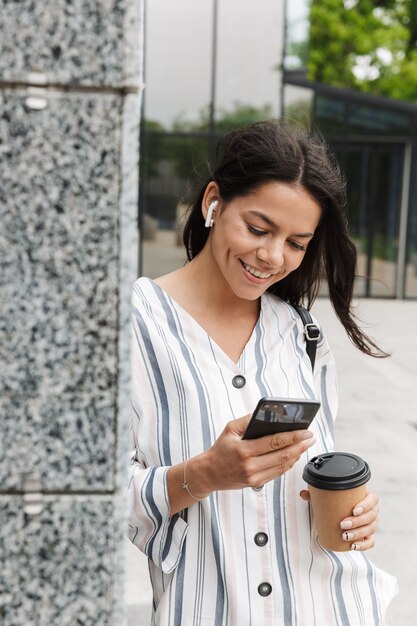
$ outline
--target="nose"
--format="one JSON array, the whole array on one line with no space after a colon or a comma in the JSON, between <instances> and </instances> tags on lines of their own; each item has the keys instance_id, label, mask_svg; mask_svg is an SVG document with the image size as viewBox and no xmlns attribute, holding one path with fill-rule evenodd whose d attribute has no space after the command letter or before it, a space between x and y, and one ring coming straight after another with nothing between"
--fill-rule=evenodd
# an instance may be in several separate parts
<instances>
[{"instance_id":1,"label":"nose","mask_svg":"<svg viewBox=\"0 0 417 626\"><path fill-rule=\"evenodd\" d=\"M280 240L275 240L270 242L266 245L258 250L257 255L258 259L266 263L273 268L280 268L284 263L284 243Z\"/></svg>"}]
</instances>

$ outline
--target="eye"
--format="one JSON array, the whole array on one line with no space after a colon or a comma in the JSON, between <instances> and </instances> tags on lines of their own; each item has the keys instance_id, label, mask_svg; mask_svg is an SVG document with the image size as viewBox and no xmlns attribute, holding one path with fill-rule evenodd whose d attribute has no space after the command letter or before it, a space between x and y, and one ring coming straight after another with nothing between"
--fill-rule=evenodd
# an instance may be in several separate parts
<instances>
[{"instance_id":1,"label":"eye","mask_svg":"<svg viewBox=\"0 0 417 626\"><path fill-rule=\"evenodd\" d=\"M307 246L304 246L304 245L292 240L289 240L288 242L291 247L295 250L303 252L305 252L307 248Z\"/></svg>"},{"instance_id":2,"label":"eye","mask_svg":"<svg viewBox=\"0 0 417 626\"><path fill-rule=\"evenodd\" d=\"M251 233L256 236L260 237L266 235L267 233L266 231L255 228L252 226L248 224L247 227L250 233Z\"/></svg>"}]
</instances>

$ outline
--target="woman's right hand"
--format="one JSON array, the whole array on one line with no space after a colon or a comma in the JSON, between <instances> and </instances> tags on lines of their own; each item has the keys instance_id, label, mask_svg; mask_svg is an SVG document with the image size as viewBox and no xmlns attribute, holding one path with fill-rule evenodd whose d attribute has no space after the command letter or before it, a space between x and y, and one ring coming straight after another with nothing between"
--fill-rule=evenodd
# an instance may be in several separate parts
<instances>
[{"instance_id":1,"label":"woman's right hand","mask_svg":"<svg viewBox=\"0 0 417 626\"><path fill-rule=\"evenodd\" d=\"M255 440L242 440L242 436L251 416L245 417L229 422L212 447L206 451L188 460L186 465L182 463L171 467L168 472L168 489L171 515L205 498L211 493L217 491L249 487L258 488L288 471L315 441L311 431L300 430L270 435Z\"/></svg>"},{"instance_id":2,"label":"woman's right hand","mask_svg":"<svg viewBox=\"0 0 417 626\"><path fill-rule=\"evenodd\" d=\"M207 490L214 491L252 487L259 488L268 482L282 475L292 467L306 450L314 444L315 440L311 431L301 430L274 434L251 440L242 440L242 436L251 416L245 417L229 422L222 433L211 448L202 455L209 471L203 481Z\"/></svg>"}]
</instances>

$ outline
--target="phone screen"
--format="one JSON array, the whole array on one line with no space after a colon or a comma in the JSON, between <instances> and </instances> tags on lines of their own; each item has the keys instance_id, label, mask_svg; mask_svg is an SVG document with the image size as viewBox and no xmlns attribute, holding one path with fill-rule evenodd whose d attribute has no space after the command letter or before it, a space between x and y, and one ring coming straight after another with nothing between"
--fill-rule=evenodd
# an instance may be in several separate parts
<instances>
[{"instance_id":1,"label":"phone screen","mask_svg":"<svg viewBox=\"0 0 417 626\"><path fill-rule=\"evenodd\" d=\"M310 425L320 406L320 402L315 400L274 398L262 398L258 403L244 434L241 439L252 439L280 432L303 429L307 429Z\"/></svg>"}]
</instances>

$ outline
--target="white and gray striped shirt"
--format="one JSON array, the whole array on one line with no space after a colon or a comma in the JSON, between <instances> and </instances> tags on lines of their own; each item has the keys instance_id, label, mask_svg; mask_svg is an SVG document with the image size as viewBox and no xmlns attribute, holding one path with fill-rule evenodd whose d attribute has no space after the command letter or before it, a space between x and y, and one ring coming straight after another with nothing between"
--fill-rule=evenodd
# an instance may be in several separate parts
<instances>
[{"instance_id":1,"label":"white and gray striped shirt","mask_svg":"<svg viewBox=\"0 0 417 626\"><path fill-rule=\"evenodd\" d=\"M385 611L396 590L396 580L373 565L365 554L358 552L335 553L323 549L318 543L308 504L298 494L306 486L302 479L302 469L310 457L333 448L332 430L337 407L337 387L333 357L324 338L319 341L314 376L305 347L302 322L291 307L268 293L262 296L260 317L237 363L229 358L194 319L151 280L142 277L135 283L133 298L133 389L132 406L134 450L129 487L129 537L148 556L154 595L152 626L374 626L382 624ZM227 422L252 412L261 396L318 398L322 406L311 427L317 441L290 471L256 491L250 488L217 492L170 518L166 479L167 468L209 448L221 433ZM244 377L245 384L240 387L233 384L235 376Z\"/></svg>"}]
</instances>

